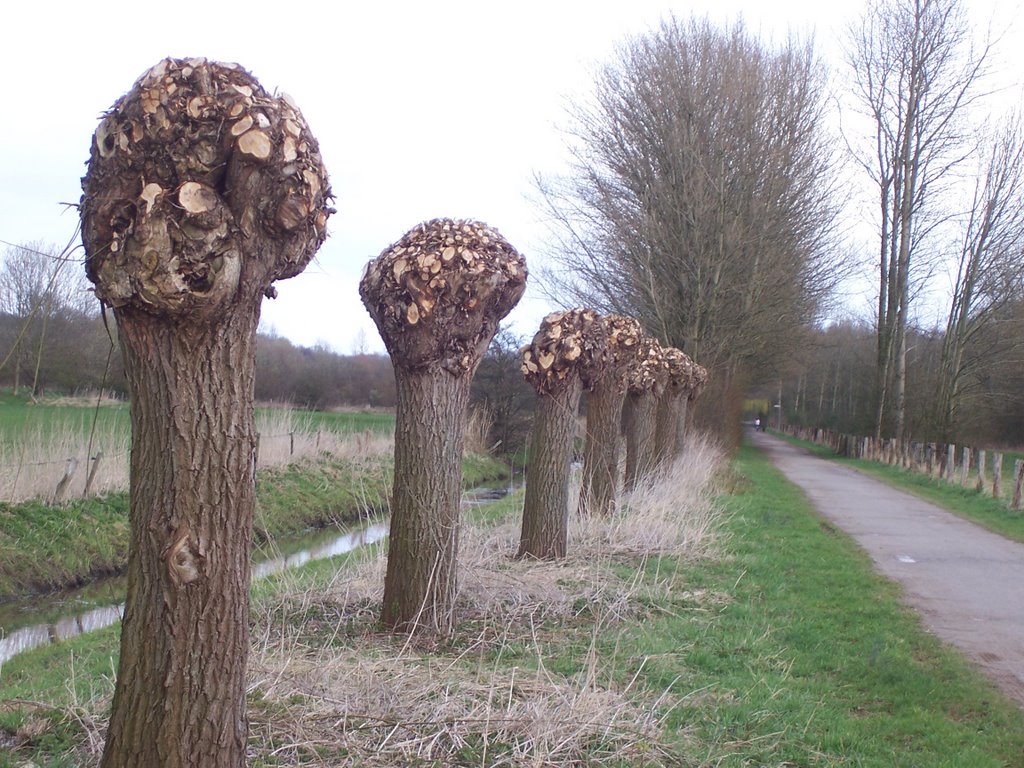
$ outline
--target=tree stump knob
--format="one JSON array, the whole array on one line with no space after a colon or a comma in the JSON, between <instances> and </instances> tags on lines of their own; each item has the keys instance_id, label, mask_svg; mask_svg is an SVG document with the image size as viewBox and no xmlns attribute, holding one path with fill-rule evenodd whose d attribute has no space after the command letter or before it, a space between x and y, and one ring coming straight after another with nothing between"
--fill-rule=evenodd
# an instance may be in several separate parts
<instances>
[{"instance_id":1,"label":"tree stump knob","mask_svg":"<svg viewBox=\"0 0 1024 768\"><path fill-rule=\"evenodd\" d=\"M603 319L595 310L581 308L549 314L544 318L530 345L523 349L521 370L528 381L539 394L550 394L566 386L572 376L579 376L585 387L589 388L608 362L608 330Z\"/></svg>"},{"instance_id":2,"label":"tree stump knob","mask_svg":"<svg viewBox=\"0 0 1024 768\"><path fill-rule=\"evenodd\" d=\"M525 289L527 270L525 260L494 228L476 221L441 218L421 223L367 264L360 285L360 296L379 331L395 364L414 371L439 365L458 377L475 370L497 328L498 322L517 304Z\"/></svg>"},{"instance_id":3,"label":"tree stump knob","mask_svg":"<svg viewBox=\"0 0 1024 768\"><path fill-rule=\"evenodd\" d=\"M252 75L235 64L168 58L151 68L108 111L94 134L81 204L86 270L99 298L115 308L136 308L156 315L216 317L241 290L255 298L271 291L271 282L300 273L325 239L331 191L317 143L298 109L287 96L269 95Z\"/></svg>"}]
</instances>

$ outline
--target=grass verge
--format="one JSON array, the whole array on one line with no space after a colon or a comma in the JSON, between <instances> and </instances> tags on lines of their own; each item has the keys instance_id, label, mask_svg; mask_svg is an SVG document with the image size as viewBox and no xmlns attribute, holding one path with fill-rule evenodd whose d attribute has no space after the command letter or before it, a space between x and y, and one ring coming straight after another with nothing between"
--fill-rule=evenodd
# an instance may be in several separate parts
<instances>
[{"instance_id":1,"label":"grass verge","mask_svg":"<svg viewBox=\"0 0 1024 768\"><path fill-rule=\"evenodd\" d=\"M728 490L714 510L706 501L712 487L695 472L679 474L635 497L605 524L575 520L569 559L555 564L515 561L520 496L489 508L463 535L459 632L450 641L414 641L382 635L377 628L381 559L374 548L268 580L258 587L253 606L254 643L249 686L250 765L459 765L830 766L943 768L1015 766L1024 755L1024 715L951 651L924 632L916 618L899 604L897 588L875 575L865 554L813 512L802 496L758 454L745 448L735 460ZM114 632L15 658L0 673L0 721L10 749L8 766L29 759L42 766L94 764L109 696Z\"/></svg>"},{"instance_id":2,"label":"grass verge","mask_svg":"<svg viewBox=\"0 0 1024 768\"><path fill-rule=\"evenodd\" d=\"M840 463L855 469L915 495L965 519L969 520L1010 539L1024 543L1024 511L1011 509L1007 499L997 499L988 494L953 483L873 461L838 456L828 447L773 431L773 435L823 458Z\"/></svg>"}]
</instances>

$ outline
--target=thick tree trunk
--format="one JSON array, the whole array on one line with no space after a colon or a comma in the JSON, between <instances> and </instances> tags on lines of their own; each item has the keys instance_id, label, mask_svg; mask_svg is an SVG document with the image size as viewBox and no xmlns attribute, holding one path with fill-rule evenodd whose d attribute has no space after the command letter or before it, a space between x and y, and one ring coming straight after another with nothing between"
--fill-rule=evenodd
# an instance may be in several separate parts
<instances>
[{"instance_id":1,"label":"thick tree trunk","mask_svg":"<svg viewBox=\"0 0 1024 768\"><path fill-rule=\"evenodd\" d=\"M580 499L580 511L585 514L608 515L613 509L618 488L621 439L620 435L622 414L625 393L618 383L598 381L587 398L587 432L585 444Z\"/></svg>"},{"instance_id":2,"label":"thick tree trunk","mask_svg":"<svg viewBox=\"0 0 1024 768\"><path fill-rule=\"evenodd\" d=\"M411 372L396 365L397 405L395 440L395 460L390 539L381 623L390 629L401 631L426 630L444 635L452 634L455 621L454 607L457 590L456 574L461 491L461 465L464 429L472 372L457 376L436 365L424 371Z\"/></svg>"},{"instance_id":3,"label":"thick tree trunk","mask_svg":"<svg viewBox=\"0 0 1024 768\"><path fill-rule=\"evenodd\" d=\"M638 395L629 393L626 401L629 414L626 430L626 444L625 489L630 490L651 471L654 465L654 444L656 427L657 397L653 392L645 392Z\"/></svg>"},{"instance_id":4,"label":"thick tree trunk","mask_svg":"<svg viewBox=\"0 0 1024 768\"><path fill-rule=\"evenodd\" d=\"M567 386L551 394L540 397L529 452L519 557L527 556L539 559L556 559L565 557L567 551L569 499L569 485L573 442L576 431L576 415L583 384L574 375Z\"/></svg>"},{"instance_id":5,"label":"thick tree trunk","mask_svg":"<svg viewBox=\"0 0 1024 768\"><path fill-rule=\"evenodd\" d=\"M681 403L685 401L688 394L685 390L678 390L666 389L656 404L656 418L654 442L653 464L657 467L663 467L669 464L677 455L678 425L680 418Z\"/></svg>"},{"instance_id":6,"label":"thick tree trunk","mask_svg":"<svg viewBox=\"0 0 1024 768\"><path fill-rule=\"evenodd\" d=\"M255 430L253 416L253 370L259 303L237 308L220 322L199 326L169 326L166 320L138 311L119 312L119 335L131 396L132 431L128 592L121 637L120 665L103 768L147 766L244 766L246 753L245 672L248 648L248 602L250 543L254 506Z\"/></svg>"},{"instance_id":7,"label":"thick tree trunk","mask_svg":"<svg viewBox=\"0 0 1024 768\"><path fill-rule=\"evenodd\" d=\"M690 427L689 423L692 419L689 407L689 397L683 397L679 404L679 412L677 417L676 426L675 455L677 457L682 455L686 446L686 437ZM762 428L768 426L763 423Z\"/></svg>"}]
</instances>

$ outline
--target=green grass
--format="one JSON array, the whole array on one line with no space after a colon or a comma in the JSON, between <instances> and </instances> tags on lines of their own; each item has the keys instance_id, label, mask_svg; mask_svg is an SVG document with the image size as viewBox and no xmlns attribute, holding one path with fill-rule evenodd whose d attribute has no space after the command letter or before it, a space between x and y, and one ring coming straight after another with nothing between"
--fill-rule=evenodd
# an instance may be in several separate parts
<instances>
[{"instance_id":1,"label":"green grass","mask_svg":"<svg viewBox=\"0 0 1024 768\"><path fill-rule=\"evenodd\" d=\"M529 643L510 642L493 648L484 661L465 642L418 648L415 656L482 669L530 668L542 651L548 675L569 677L587 671L591 650L614 667L616 680L602 679L596 684L622 687L636 677L635 696L650 700L666 694L662 708L674 765L723 767L1006 768L1024 764L1024 714L957 654L924 631L918 618L900 603L898 587L876 575L867 556L850 540L816 514L802 495L758 452L744 447L734 461L730 493L719 499L726 515L719 556L702 562L664 557L618 559L614 570L623 581L638 584L630 599L643 617L620 621L598 620L589 599L581 596L577 612L562 624L548 620L524 631ZM109 691L111 660L117 651L112 630L20 656L0 669L0 701L16 698L64 706L72 699L66 679L81 700L91 691ZM0 735L35 726L42 733L18 755L39 765L61 765L59 756L83 736L73 717L20 704L0 713ZM269 580L258 589L308 587L314 604L317 584L331 579L336 563L320 562L279 583ZM314 616L309 632L323 631L325 648L346 640L337 627ZM522 499L512 498L481 513L486 521L517 515ZM482 765L480 750L467 743L466 764ZM280 706L260 700L249 702L255 708ZM464 626L464 640L475 637L472 626ZM668 593L654 590L655 584L672 585ZM574 575L568 570L559 583L572 582Z\"/></svg>"},{"instance_id":2,"label":"green grass","mask_svg":"<svg viewBox=\"0 0 1024 768\"><path fill-rule=\"evenodd\" d=\"M873 461L838 456L827 447L779 433L772 433L776 436L819 456L848 466L915 495L965 519L970 520L1010 539L1024 543L1024 511L1010 509L1008 498L996 499L989 494L942 480ZM1012 494L1012 462L1004 458L1003 479L1004 494Z\"/></svg>"},{"instance_id":3,"label":"green grass","mask_svg":"<svg viewBox=\"0 0 1024 768\"><path fill-rule=\"evenodd\" d=\"M685 568L685 578L690 587L729 594L729 603L717 611L694 614L680 604L681 618L665 617L629 633L637 651L666 654L649 672L651 686L669 685L676 675L683 675L672 689L701 692L674 713L676 728L696 731L711 747L715 766L808 765L972 767L1019 765L1024 757L1024 713L1000 695L958 655L923 630L917 617L899 602L899 588L875 574L869 559L852 541L818 516L802 495L760 454L744 447L734 464L741 484L725 502L729 513L729 557L709 568Z\"/></svg>"},{"instance_id":4,"label":"green grass","mask_svg":"<svg viewBox=\"0 0 1024 768\"><path fill-rule=\"evenodd\" d=\"M106 401L97 411L94 400L90 405L86 399L81 399L81 405L59 405L41 401L34 404L27 395L14 395L8 390L0 390L0 441L10 442L24 435L40 433L44 435L57 434L66 431L72 431L87 435L92 427L95 415L97 430L130 430L130 417L127 403L114 404Z\"/></svg>"}]
</instances>

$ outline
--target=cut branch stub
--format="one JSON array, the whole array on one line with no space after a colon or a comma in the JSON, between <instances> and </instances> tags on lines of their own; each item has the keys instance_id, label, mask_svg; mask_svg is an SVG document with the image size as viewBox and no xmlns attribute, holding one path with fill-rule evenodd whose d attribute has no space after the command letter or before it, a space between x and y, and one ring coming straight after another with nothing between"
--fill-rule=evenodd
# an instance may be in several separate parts
<instances>
[{"instance_id":1,"label":"cut branch stub","mask_svg":"<svg viewBox=\"0 0 1024 768\"><path fill-rule=\"evenodd\" d=\"M87 273L100 299L115 308L134 307L156 315L216 315L241 289L248 294L270 292L272 281L299 274L325 239L331 191L318 146L298 108L286 97L271 96L250 74L237 65L197 59L165 59L148 71L113 105L94 134L81 205Z\"/></svg>"},{"instance_id":2,"label":"cut branch stub","mask_svg":"<svg viewBox=\"0 0 1024 768\"><path fill-rule=\"evenodd\" d=\"M523 349L521 369L526 379L539 394L551 394L565 388L574 376L579 377L584 387L589 389L608 361L608 330L603 318L593 309L573 309L549 314L543 320L530 345Z\"/></svg>"},{"instance_id":3,"label":"cut branch stub","mask_svg":"<svg viewBox=\"0 0 1024 768\"><path fill-rule=\"evenodd\" d=\"M667 371L667 389L674 393L690 392L696 384L695 365L689 356L677 348L670 347L663 350Z\"/></svg>"},{"instance_id":4,"label":"cut branch stub","mask_svg":"<svg viewBox=\"0 0 1024 768\"><path fill-rule=\"evenodd\" d=\"M640 394L651 392L659 396L663 390L668 380L668 369L664 355L664 350L660 344L654 337L645 334L642 338L640 344L640 352L629 370L628 383L628 389L633 394Z\"/></svg>"},{"instance_id":5,"label":"cut branch stub","mask_svg":"<svg viewBox=\"0 0 1024 768\"><path fill-rule=\"evenodd\" d=\"M703 392L709 380L709 374L706 368L693 362L693 384L688 395L690 402L699 398Z\"/></svg>"},{"instance_id":6,"label":"cut branch stub","mask_svg":"<svg viewBox=\"0 0 1024 768\"><path fill-rule=\"evenodd\" d=\"M494 229L481 222L441 218L418 225L368 263L360 284L361 299L375 322L395 363L413 371L439 365L456 376L475 370L497 328L498 322L515 306L524 292L527 275L525 259Z\"/></svg>"},{"instance_id":7,"label":"cut branch stub","mask_svg":"<svg viewBox=\"0 0 1024 768\"><path fill-rule=\"evenodd\" d=\"M629 371L637 362L644 348L641 342L645 335L639 322L633 318L618 314L609 314L604 316L605 323L608 329L609 343L609 352L607 364L601 374L602 382L614 386L618 391L625 392Z\"/></svg>"}]
</instances>

